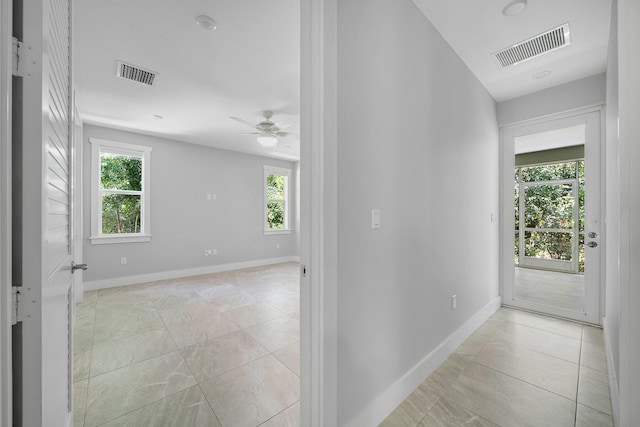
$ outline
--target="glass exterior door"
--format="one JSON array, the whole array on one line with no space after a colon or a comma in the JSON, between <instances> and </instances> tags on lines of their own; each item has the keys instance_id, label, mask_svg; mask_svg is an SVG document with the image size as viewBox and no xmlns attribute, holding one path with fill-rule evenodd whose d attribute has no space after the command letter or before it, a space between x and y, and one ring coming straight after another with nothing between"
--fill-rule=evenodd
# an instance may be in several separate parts
<instances>
[{"instance_id":1,"label":"glass exterior door","mask_svg":"<svg viewBox=\"0 0 640 427\"><path fill-rule=\"evenodd\" d=\"M601 262L600 232L601 197L600 138L600 110L507 127L502 130L501 169L501 288L503 304L534 311L596 324L600 324Z\"/></svg>"}]
</instances>

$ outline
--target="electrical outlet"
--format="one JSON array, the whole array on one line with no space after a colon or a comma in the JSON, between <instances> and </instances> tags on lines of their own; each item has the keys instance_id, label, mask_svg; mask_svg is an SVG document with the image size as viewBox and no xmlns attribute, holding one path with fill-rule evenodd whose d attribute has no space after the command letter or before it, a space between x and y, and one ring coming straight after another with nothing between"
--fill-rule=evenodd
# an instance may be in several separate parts
<instances>
[{"instance_id":1,"label":"electrical outlet","mask_svg":"<svg viewBox=\"0 0 640 427\"><path fill-rule=\"evenodd\" d=\"M278 242L276 245L277 250L278 249L280 248L280 244Z\"/></svg>"},{"instance_id":2,"label":"electrical outlet","mask_svg":"<svg viewBox=\"0 0 640 427\"><path fill-rule=\"evenodd\" d=\"M212 254L212 250L208 249L209 250L205 250L204 255L207 256L211 256Z\"/></svg>"},{"instance_id":3,"label":"electrical outlet","mask_svg":"<svg viewBox=\"0 0 640 427\"><path fill-rule=\"evenodd\" d=\"M457 296L455 295L454 294L451 298L451 304L452 310L455 310L457 307Z\"/></svg>"},{"instance_id":4,"label":"electrical outlet","mask_svg":"<svg viewBox=\"0 0 640 427\"><path fill-rule=\"evenodd\" d=\"M127 263L127 258L125 257L121 257L120 263L122 264L120 265L126 265Z\"/></svg>"}]
</instances>

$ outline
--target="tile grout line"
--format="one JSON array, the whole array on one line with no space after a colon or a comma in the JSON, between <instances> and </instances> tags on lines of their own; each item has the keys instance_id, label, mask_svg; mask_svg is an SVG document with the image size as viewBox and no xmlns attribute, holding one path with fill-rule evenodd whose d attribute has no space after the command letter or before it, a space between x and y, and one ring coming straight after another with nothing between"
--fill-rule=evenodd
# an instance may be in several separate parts
<instances>
[{"instance_id":1,"label":"tile grout line","mask_svg":"<svg viewBox=\"0 0 640 427\"><path fill-rule=\"evenodd\" d=\"M300 402L300 399L292 404L286 407L279 412L275 414L266 420L260 423L259 423L257 427L259 427L263 425L276 417L285 411L294 406Z\"/></svg>"}]
</instances>

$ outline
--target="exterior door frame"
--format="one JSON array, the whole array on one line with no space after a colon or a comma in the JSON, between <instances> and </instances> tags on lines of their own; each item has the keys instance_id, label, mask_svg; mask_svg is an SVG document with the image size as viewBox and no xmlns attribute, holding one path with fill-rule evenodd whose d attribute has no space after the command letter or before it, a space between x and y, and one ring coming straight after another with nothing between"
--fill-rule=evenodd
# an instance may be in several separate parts
<instances>
[{"instance_id":1,"label":"exterior door frame","mask_svg":"<svg viewBox=\"0 0 640 427\"><path fill-rule=\"evenodd\" d=\"M604 287L605 259L604 252L606 245L605 228L601 222L604 217L605 199L605 192L603 167L605 146L604 141L604 106L590 107L521 122L506 126L500 129L500 253L500 289L504 305L516 305L522 308L540 311L553 315L581 321L588 323L600 325L604 314ZM587 120L588 115L593 115L593 122L597 121L598 129L599 146L595 147L586 144L585 150L596 150L599 157L599 167L597 184L600 188L599 203L599 209L597 213L590 213L596 223L586 223L585 228L585 234L593 231L597 231L599 245L598 250L599 258L596 262L599 267L599 273L595 279L600 284L596 287L589 285L585 286L585 315L577 316L575 311L532 303L528 304L514 303L513 292L514 273L513 260L513 231L514 227L513 210L513 172L515 165L514 147L512 143L513 137L538 131L531 129L539 128L544 131L544 126L551 122L567 122L567 126L571 126L573 120Z\"/></svg>"}]
</instances>

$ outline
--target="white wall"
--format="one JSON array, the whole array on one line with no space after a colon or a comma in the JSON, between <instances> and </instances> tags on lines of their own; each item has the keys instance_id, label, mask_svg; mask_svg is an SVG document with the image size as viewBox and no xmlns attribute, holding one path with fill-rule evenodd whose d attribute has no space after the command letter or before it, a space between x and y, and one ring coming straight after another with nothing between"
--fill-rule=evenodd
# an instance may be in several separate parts
<instances>
[{"instance_id":1,"label":"white wall","mask_svg":"<svg viewBox=\"0 0 640 427\"><path fill-rule=\"evenodd\" d=\"M90 267L84 274L84 283L126 276L133 276L274 258L297 256L297 233L265 236L263 232L263 164L289 168L295 171L295 163L217 149L86 124L83 134L85 144L84 157L85 184L84 189L84 239L83 260ZM97 138L152 147L151 158L151 242L97 245L92 245L88 239L91 224L90 205L90 155L89 138ZM218 249L219 256L204 257L205 249ZM217 201L207 201L207 194L216 194ZM121 265L120 257L127 257L127 265ZM291 174L295 189L295 173Z\"/></svg>"},{"instance_id":2,"label":"white wall","mask_svg":"<svg viewBox=\"0 0 640 427\"><path fill-rule=\"evenodd\" d=\"M495 102L411 0L356 0L338 3L338 244L338 426L347 423L498 295L498 223L491 223L491 213L498 213L498 133ZM371 208L381 209L381 230L371 230ZM457 294L458 310L451 310L451 296Z\"/></svg>"},{"instance_id":3,"label":"white wall","mask_svg":"<svg viewBox=\"0 0 640 427\"><path fill-rule=\"evenodd\" d=\"M602 105L606 102L606 77L604 73L567 83L544 90L498 103L498 123L500 127L526 120L591 106Z\"/></svg>"},{"instance_id":4,"label":"white wall","mask_svg":"<svg viewBox=\"0 0 640 427\"><path fill-rule=\"evenodd\" d=\"M605 314L603 325L607 342L607 349L611 351L611 360L616 379L619 375L619 306L618 247L619 243L618 232L618 91L617 17L616 0L613 0L612 6L606 79L606 171L606 210L605 223L607 240L606 245Z\"/></svg>"},{"instance_id":5,"label":"white wall","mask_svg":"<svg viewBox=\"0 0 640 427\"><path fill-rule=\"evenodd\" d=\"M618 175L619 179L619 247L618 258L619 264L620 326L619 386L620 392L620 425L626 427L636 426L640 417L640 329L640 279L640 198L640 142L640 33L640 3L636 0L618 0L618 13L619 103Z\"/></svg>"}]
</instances>

